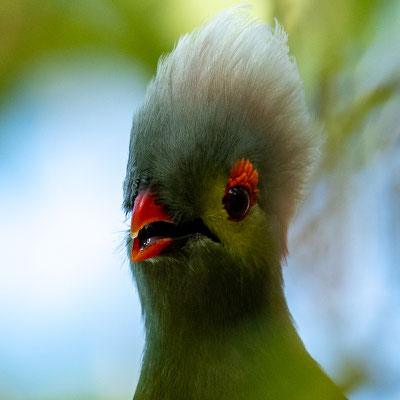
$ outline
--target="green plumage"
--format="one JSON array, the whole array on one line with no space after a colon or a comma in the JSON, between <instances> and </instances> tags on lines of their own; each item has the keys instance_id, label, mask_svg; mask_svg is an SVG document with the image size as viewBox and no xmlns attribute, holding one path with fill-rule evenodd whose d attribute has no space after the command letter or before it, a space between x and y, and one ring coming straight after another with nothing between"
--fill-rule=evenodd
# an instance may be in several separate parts
<instances>
[{"instance_id":1,"label":"green plumage","mask_svg":"<svg viewBox=\"0 0 400 400\"><path fill-rule=\"evenodd\" d=\"M156 76L149 87L143 105L135 115L124 192L124 208L130 213L139 190L149 187L176 224L200 218L220 242L215 242L204 236L193 237L183 247L147 260L131 264L141 301L146 331L146 343L141 374L134 400L277 399L344 399L343 395L306 351L296 332L284 298L281 261L285 255L287 226L301 196L311 166L317 155L320 136L307 112L302 86L295 63L288 55L285 35L278 25L274 32L268 25L255 22L242 11L236 9L218 15L204 27L181 40L173 52L160 63ZM242 157L251 161L258 172L260 193L248 216L241 222L229 221L222 200L232 166ZM127 243L129 252L133 241L129 238Z\"/></svg>"}]
</instances>

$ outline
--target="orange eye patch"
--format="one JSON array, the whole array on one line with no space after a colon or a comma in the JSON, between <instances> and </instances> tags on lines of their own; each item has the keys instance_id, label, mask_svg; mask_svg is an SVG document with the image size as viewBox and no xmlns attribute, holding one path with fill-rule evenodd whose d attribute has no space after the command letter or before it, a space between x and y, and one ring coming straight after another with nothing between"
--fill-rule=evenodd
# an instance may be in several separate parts
<instances>
[{"instance_id":1,"label":"orange eye patch","mask_svg":"<svg viewBox=\"0 0 400 400\"><path fill-rule=\"evenodd\" d=\"M257 170L253 167L252 163L247 159L242 158L235 163L231 170L231 172L225 192L225 194L232 188L235 186L242 186L246 188L249 192L250 196L250 200L251 206L255 204L257 200L257 194L259 193L259 189L257 188L258 180L258 174Z\"/></svg>"}]
</instances>

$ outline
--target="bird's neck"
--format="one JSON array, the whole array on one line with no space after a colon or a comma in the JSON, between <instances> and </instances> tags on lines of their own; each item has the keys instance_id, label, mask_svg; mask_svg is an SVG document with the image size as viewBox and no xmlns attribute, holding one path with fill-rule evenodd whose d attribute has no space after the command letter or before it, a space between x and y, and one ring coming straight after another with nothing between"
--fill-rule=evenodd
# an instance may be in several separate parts
<instances>
[{"instance_id":1,"label":"bird's neck","mask_svg":"<svg viewBox=\"0 0 400 400\"><path fill-rule=\"evenodd\" d=\"M185 324L173 327L152 327L147 333L146 349L144 356L141 375L134 400L162 399L166 400L189 399L193 400L202 399L246 399L277 398L275 392L282 392L287 385L286 376L281 374L285 369L298 370L301 377L301 370L311 361L296 333L288 313L284 316L274 316L258 313L250 317L217 327L213 327L208 331L202 329L198 330Z\"/></svg>"},{"instance_id":2,"label":"bird's neck","mask_svg":"<svg viewBox=\"0 0 400 400\"><path fill-rule=\"evenodd\" d=\"M253 273L226 282L230 270L203 279L199 276L195 285L182 289L182 279L157 279L158 275L146 286L140 278L137 284L145 316L146 342L141 373L134 400L193 400L216 399L222 400L265 399L342 399L336 388L306 351L295 329L285 300L279 268L265 268L258 271L276 271L275 275L257 275ZM150 270L138 269L135 276L139 277Z\"/></svg>"}]
</instances>

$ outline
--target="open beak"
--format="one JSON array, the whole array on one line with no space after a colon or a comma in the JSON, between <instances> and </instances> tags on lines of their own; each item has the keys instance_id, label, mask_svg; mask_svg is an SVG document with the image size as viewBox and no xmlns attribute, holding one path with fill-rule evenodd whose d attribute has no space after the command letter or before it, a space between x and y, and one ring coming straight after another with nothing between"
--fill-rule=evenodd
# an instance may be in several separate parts
<instances>
[{"instance_id":1,"label":"open beak","mask_svg":"<svg viewBox=\"0 0 400 400\"><path fill-rule=\"evenodd\" d=\"M165 251L184 247L189 239L196 237L197 238L209 239L215 242L219 243L219 239L210 231L200 218L178 224L173 223L171 218L156 201L156 196L148 189L139 192L134 204L131 227L131 237L133 241L131 256L131 261L141 261L155 257Z\"/></svg>"},{"instance_id":2,"label":"open beak","mask_svg":"<svg viewBox=\"0 0 400 400\"><path fill-rule=\"evenodd\" d=\"M149 232L154 227L154 223L160 222L169 223L171 222L171 217L164 212L160 205L156 204L154 194L148 189L140 191L135 201L133 211L131 227L131 237L133 240L133 244L131 256L131 261L142 261L156 256L162 252L162 250L172 242L172 238L168 237L153 235ZM147 230L147 235L138 234L142 232L146 233Z\"/></svg>"}]
</instances>

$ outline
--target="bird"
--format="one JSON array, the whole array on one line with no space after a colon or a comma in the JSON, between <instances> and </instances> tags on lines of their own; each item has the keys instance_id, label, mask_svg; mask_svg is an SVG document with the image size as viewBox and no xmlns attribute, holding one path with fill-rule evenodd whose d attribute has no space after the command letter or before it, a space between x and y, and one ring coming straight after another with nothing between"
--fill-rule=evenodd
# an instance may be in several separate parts
<instances>
[{"instance_id":1,"label":"bird","mask_svg":"<svg viewBox=\"0 0 400 400\"><path fill-rule=\"evenodd\" d=\"M160 58L155 76L148 85L143 101L134 114L126 173L123 188L123 207L131 223L125 242L140 301L145 332L145 343L140 374L133 400L177 400L346 399L341 389L332 381L307 351L298 334L284 295L282 267L287 256L287 233L290 222L306 192L306 185L319 156L324 133L307 108L303 86L294 57L290 55L286 33L276 20L274 27L252 17L246 8L236 7L221 12L192 32L180 38L171 53Z\"/></svg>"}]
</instances>

